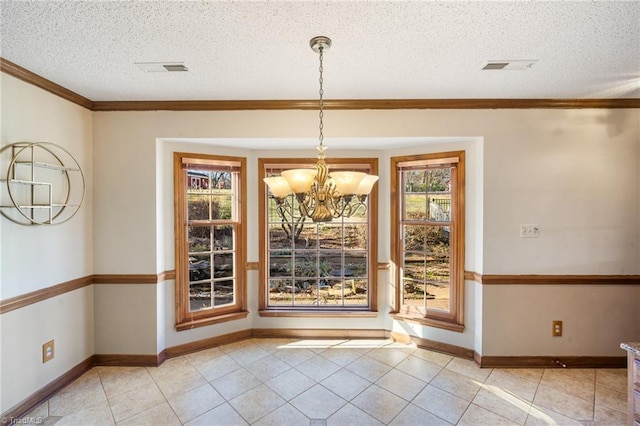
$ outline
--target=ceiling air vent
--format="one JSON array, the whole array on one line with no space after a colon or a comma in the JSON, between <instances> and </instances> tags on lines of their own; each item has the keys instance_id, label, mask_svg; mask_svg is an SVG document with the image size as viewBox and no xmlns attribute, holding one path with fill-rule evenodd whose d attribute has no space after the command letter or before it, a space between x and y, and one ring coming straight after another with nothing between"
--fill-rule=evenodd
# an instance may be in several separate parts
<instances>
[{"instance_id":1,"label":"ceiling air vent","mask_svg":"<svg viewBox=\"0 0 640 426\"><path fill-rule=\"evenodd\" d=\"M539 60L490 60L483 66L482 70L524 70L529 69Z\"/></svg>"},{"instance_id":2,"label":"ceiling air vent","mask_svg":"<svg viewBox=\"0 0 640 426\"><path fill-rule=\"evenodd\" d=\"M508 64L508 62L489 62L481 69L486 70L500 70L505 68Z\"/></svg>"},{"instance_id":3,"label":"ceiling air vent","mask_svg":"<svg viewBox=\"0 0 640 426\"><path fill-rule=\"evenodd\" d=\"M169 72L173 72L188 71L188 68L183 64L170 64L172 65L167 64L163 64L163 67Z\"/></svg>"},{"instance_id":4,"label":"ceiling air vent","mask_svg":"<svg viewBox=\"0 0 640 426\"><path fill-rule=\"evenodd\" d=\"M145 72L183 72L189 70L187 66L182 62L136 62L135 65Z\"/></svg>"}]
</instances>

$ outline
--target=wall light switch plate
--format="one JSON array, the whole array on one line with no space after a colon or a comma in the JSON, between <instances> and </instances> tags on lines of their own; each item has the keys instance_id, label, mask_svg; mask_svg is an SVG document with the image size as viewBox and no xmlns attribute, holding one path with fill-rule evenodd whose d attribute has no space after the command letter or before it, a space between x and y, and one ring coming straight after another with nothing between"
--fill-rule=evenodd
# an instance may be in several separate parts
<instances>
[{"instance_id":1,"label":"wall light switch plate","mask_svg":"<svg viewBox=\"0 0 640 426\"><path fill-rule=\"evenodd\" d=\"M521 225L520 232L521 239L522 238L538 238L540 229L539 230L539 225L535 224L527 224L525 225Z\"/></svg>"},{"instance_id":2,"label":"wall light switch plate","mask_svg":"<svg viewBox=\"0 0 640 426\"><path fill-rule=\"evenodd\" d=\"M53 359L55 355L54 344L54 340L52 340L42 345L42 362L45 363Z\"/></svg>"}]
</instances>

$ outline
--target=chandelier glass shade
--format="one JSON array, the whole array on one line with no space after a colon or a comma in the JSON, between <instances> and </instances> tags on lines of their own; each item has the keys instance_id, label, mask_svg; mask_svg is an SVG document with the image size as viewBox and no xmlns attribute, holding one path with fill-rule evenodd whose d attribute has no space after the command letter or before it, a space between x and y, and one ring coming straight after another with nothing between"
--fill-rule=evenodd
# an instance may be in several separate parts
<instances>
[{"instance_id":1,"label":"chandelier glass shade","mask_svg":"<svg viewBox=\"0 0 640 426\"><path fill-rule=\"evenodd\" d=\"M341 217L350 217L362 208L366 210L367 195L370 193L379 177L356 171L337 171L329 173L328 167L325 161L325 147L323 141L323 54L331 45L331 41L328 37L318 36L310 40L311 49L320 54L320 70L319 130L320 130L317 161L313 168L285 170L278 176L264 178L272 197L276 200L277 210L280 217L285 221L285 210L290 207L288 199L290 194L294 194L297 201L297 206L303 218L309 217L313 222L328 222Z\"/></svg>"}]
</instances>

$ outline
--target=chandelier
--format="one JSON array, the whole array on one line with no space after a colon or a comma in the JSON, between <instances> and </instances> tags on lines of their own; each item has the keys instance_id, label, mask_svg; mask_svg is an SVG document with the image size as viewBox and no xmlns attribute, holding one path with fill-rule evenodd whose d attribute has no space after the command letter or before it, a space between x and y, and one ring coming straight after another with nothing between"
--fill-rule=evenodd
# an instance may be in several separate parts
<instances>
[{"instance_id":1,"label":"chandelier","mask_svg":"<svg viewBox=\"0 0 640 426\"><path fill-rule=\"evenodd\" d=\"M331 47L331 41L328 37L318 36L310 39L310 46L313 51L319 54L319 140L317 161L313 168L301 169L294 169L282 171L280 176L263 178L275 200L278 214L282 220L286 221L285 211L290 208L289 195L294 194L302 218L309 218L314 222L328 222L341 217L351 217L361 208L366 209L367 196L371 191L379 176L353 171L338 171L329 173L325 158L325 147L323 141L323 52Z\"/></svg>"}]
</instances>

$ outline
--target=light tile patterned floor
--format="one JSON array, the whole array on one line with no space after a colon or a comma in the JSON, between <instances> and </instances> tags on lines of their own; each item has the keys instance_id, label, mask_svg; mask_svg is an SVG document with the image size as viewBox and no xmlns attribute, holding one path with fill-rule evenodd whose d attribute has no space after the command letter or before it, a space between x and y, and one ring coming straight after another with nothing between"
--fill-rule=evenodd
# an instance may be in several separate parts
<instances>
[{"instance_id":1,"label":"light tile patterned floor","mask_svg":"<svg viewBox=\"0 0 640 426\"><path fill-rule=\"evenodd\" d=\"M624 426L626 419L626 369L480 369L473 362L385 340L325 340L251 339L167 360L161 367L95 367L28 414L29 419L42 418L45 425L236 425L349 425L535 425Z\"/></svg>"}]
</instances>

